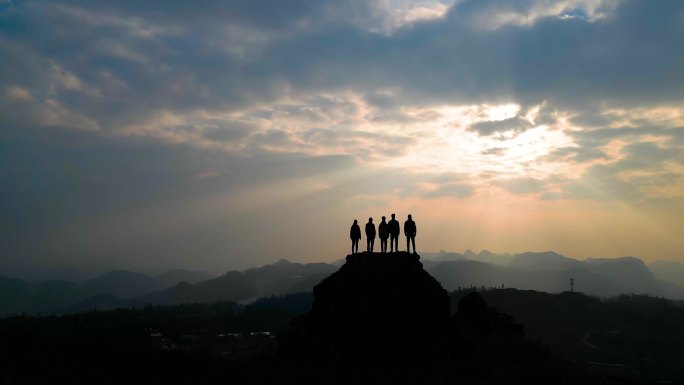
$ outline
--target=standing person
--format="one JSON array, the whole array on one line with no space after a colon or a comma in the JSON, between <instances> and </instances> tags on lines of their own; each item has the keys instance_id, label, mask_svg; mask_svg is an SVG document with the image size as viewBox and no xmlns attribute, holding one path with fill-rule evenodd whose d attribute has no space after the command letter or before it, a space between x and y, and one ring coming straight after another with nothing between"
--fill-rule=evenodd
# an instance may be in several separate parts
<instances>
[{"instance_id":1,"label":"standing person","mask_svg":"<svg viewBox=\"0 0 684 385\"><path fill-rule=\"evenodd\" d=\"M381 252L386 254L387 250L387 240L389 236L389 232L388 225L386 222L386 217L382 215L382 220L380 224L378 226L378 234L381 241Z\"/></svg>"},{"instance_id":2,"label":"standing person","mask_svg":"<svg viewBox=\"0 0 684 385\"><path fill-rule=\"evenodd\" d=\"M372 221L374 220L370 217L369 220L365 227L365 231L367 239L367 251L372 253L374 244L374 240L376 236L376 230L375 226Z\"/></svg>"},{"instance_id":3,"label":"standing person","mask_svg":"<svg viewBox=\"0 0 684 385\"><path fill-rule=\"evenodd\" d=\"M361 231L356 219L355 219L350 229L350 238L352 241L352 254L358 253L358 245L359 241L361 238Z\"/></svg>"},{"instance_id":4,"label":"standing person","mask_svg":"<svg viewBox=\"0 0 684 385\"><path fill-rule=\"evenodd\" d=\"M394 251L398 252L398 237L400 233L400 227L399 223L395 218L395 213L391 214L392 219L388 223L388 228L390 236L390 251Z\"/></svg>"},{"instance_id":5,"label":"standing person","mask_svg":"<svg viewBox=\"0 0 684 385\"><path fill-rule=\"evenodd\" d=\"M413 253L416 254L415 241L415 237L417 233L416 225L412 218L410 213L407 220L404 224L404 233L407 239L407 252L410 252L409 245L411 242L413 246Z\"/></svg>"}]
</instances>

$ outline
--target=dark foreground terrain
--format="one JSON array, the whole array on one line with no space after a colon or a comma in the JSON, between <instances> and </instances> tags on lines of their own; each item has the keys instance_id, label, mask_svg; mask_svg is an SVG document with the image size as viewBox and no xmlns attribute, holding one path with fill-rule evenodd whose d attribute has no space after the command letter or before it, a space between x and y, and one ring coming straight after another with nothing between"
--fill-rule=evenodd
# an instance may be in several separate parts
<instances>
[{"instance_id":1,"label":"dark foreground terrain","mask_svg":"<svg viewBox=\"0 0 684 385\"><path fill-rule=\"evenodd\" d=\"M406 254L398 265L395 260L363 258L364 254L351 259L337 272L318 285L314 293L267 298L245 306L230 302L202 305L150 306L142 308L44 317L22 316L0 319L0 384L86 383L112 383L349 384L431 384L454 383L477 384L520 383L684 383L681 364L684 353L684 309L662 299L640 296L625 296L606 301L576 293L550 294L512 289L464 290L447 293L423 270L417 258Z\"/></svg>"}]
</instances>

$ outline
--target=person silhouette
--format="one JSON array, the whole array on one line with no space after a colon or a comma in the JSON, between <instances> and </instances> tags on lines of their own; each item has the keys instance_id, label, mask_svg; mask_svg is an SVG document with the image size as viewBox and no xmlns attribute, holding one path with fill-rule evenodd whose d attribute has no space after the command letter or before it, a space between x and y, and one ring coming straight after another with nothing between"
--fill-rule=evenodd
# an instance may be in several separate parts
<instances>
[{"instance_id":1,"label":"person silhouette","mask_svg":"<svg viewBox=\"0 0 684 385\"><path fill-rule=\"evenodd\" d=\"M417 231L416 225L412 218L411 214L409 214L407 219L404 224L404 233L406 237L407 241L407 252L410 252L409 245L411 242L413 246L413 253L416 254L415 242L415 238Z\"/></svg>"},{"instance_id":2,"label":"person silhouette","mask_svg":"<svg viewBox=\"0 0 684 385\"><path fill-rule=\"evenodd\" d=\"M359 241L361 238L361 232L360 228L356 219L355 219L350 229L350 238L352 241L352 254L358 253L358 245Z\"/></svg>"},{"instance_id":3,"label":"person silhouette","mask_svg":"<svg viewBox=\"0 0 684 385\"><path fill-rule=\"evenodd\" d=\"M376 230L375 226L372 221L373 221L372 217L371 217L365 227L365 231L367 239L367 251L372 253L374 244L374 240L376 236Z\"/></svg>"},{"instance_id":4,"label":"person silhouette","mask_svg":"<svg viewBox=\"0 0 684 385\"><path fill-rule=\"evenodd\" d=\"M389 236L389 232L388 225L386 221L386 217L382 215L382 220L380 224L378 226L378 233L381 243L381 252L386 254L387 250L387 240Z\"/></svg>"},{"instance_id":5,"label":"person silhouette","mask_svg":"<svg viewBox=\"0 0 684 385\"><path fill-rule=\"evenodd\" d=\"M400 227L399 223L395 218L395 213L391 214L392 219L388 223L388 229L390 236L390 251L398 252L398 237L400 233Z\"/></svg>"}]
</instances>

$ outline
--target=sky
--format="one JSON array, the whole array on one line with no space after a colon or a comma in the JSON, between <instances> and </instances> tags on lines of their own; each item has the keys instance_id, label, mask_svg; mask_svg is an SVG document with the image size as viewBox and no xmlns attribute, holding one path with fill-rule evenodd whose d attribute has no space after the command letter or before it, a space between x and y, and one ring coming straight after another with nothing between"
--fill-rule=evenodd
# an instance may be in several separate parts
<instances>
[{"instance_id":1,"label":"sky","mask_svg":"<svg viewBox=\"0 0 684 385\"><path fill-rule=\"evenodd\" d=\"M302 262L339 260L350 251L349 228L355 218L361 223L395 212L402 223L410 212L418 225L418 251L488 249L496 252L555 251L573 258L635 256L648 262L660 259L684 261L684 3L680 0L354 0L112 1L0 0L0 271L9 276L50 269L107 269L160 270L179 267L217 272L266 264L282 258Z\"/></svg>"}]
</instances>

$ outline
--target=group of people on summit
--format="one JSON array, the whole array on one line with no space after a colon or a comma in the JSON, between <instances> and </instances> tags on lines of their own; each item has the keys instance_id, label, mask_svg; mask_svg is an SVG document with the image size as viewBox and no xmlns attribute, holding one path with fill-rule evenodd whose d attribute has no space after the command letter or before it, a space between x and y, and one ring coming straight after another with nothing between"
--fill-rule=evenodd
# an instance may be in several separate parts
<instances>
[{"instance_id":1,"label":"group of people on summit","mask_svg":"<svg viewBox=\"0 0 684 385\"><path fill-rule=\"evenodd\" d=\"M398 251L398 237L400 233L400 227L399 223L395 218L395 214L391 214L391 220L386 223L386 217L382 215L382 221L378 226L378 230L377 234L381 242L381 253L387 253L387 240L390 239L390 252ZM409 247L412 243L414 255L416 253L415 242L415 237L417 233L416 225L410 213L407 220L404 223L404 233L406 237L407 245L407 252L411 252ZM373 223L373 218L371 217L365 227L365 232L367 240L367 252L373 252L374 242L376 235L376 229ZM350 238L352 241L352 254L358 253L358 244L361 237L361 230L355 218L350 230Z\"/></svg>"}]
</instances>

